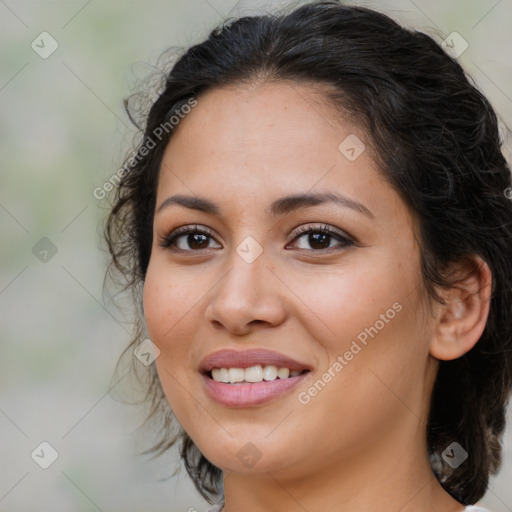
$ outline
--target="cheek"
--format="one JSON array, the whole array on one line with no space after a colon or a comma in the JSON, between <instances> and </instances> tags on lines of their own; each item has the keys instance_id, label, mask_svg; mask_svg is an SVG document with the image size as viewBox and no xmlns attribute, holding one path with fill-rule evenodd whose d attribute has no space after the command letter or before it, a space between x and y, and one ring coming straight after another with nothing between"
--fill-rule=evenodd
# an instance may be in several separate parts
<instances>
[{"instance_id":1,"label":"cheek","mask_svg":"<svg viewBox=\"0 0 512 512\"><path fill-rule=\"evenodd\" d=\"M358 338L362 341L372 339L371 334L381 337L387 333L395 337L399 332L406 331L418 320L414 313L418 308L418 294L414 292L418 287L419 272L410 262L407 266L402 262L392 258L375 258L367 264L348 265L342 268L316 272L315 276L307 279L297 273L287 276L287 281L293 283L293 291L303 302L296 302L297 309L305 305L304 314L299 313L303 319L309 318L307 329L333 355L342 353L350 348L351 341Z\"/></svg>"},{"instance_id":2,"label":"cheek","mask_svg":"<svg viewBox=\"0 0 512 512\"><path fill-rule=\"evenodd\" d=\"M156 361L156 367L171 407L176 408L183 390L180 385L188 387L196 384L197 371L194 361L198 347L190 341L197 338L197 332L201 328L203 301L206 290L211 289L209 284L198 285L206 275L200 276L196 273L188 273L174 267L164 260L156 258L150 261L143 290L143 302L145 322L149 338L160 349L160 354Z\"/></svg>"},{"instance_id":3,"label":"cheek","mask_svg":"<svg viewBox=\"0 0 512 512\"><path fill-rule=\"evenodd\" d=\"M186 314L190 309L187 298L182 292L183 288L179 286L175 279L169 280L167 271L161 266L149 264L143 291L143 298L144 316L147 330L150 340L160 349L160 357L156 360L157 368L163 365L170 371L175 371L172 367L175 361L180 360L183 365L183 360L187 355L184 349L186 343L180 343L180 333L186 324Z\"/></svg>"},{"instance_id":4,"label":"cheek","mask_svg":"<svg viewBox=\"0 0 512 512\"><path fill-rule=\"evenodd\" d=\"M187 317L193 313L193 308L200 298L196 291L198 287L183 281L183 277L180 277L180 272L171 268L161 262L155 260L150 262L146 276L143 293L143 299L144 315L148 332L152 341L162 350L167 343L174 343L175 336L187 323Z\"/></svg>"},{"instance_id":5,"label":"cheek","mask_svg":"<svg viewBox=\"0 0 512 512\"><path fill-rule=\"evenodd\" d=\"M189 387L185 380L191 376L192 365L190 361L190 337L187 325L187 312L191 311L194 302L194 297L184 295L182 286L173 279L168 279L169 273L163 266L155 264L149 265L144 285L143 296L144 314L147 331L150 339L160 349L160 356L155 360L156 369L169 405L173 411L181 420L188 417L187 411L192 408L190 402L187 406L186 394L182 390Z\"/></svg>"},{"instance_id":6,"label":"cheek","mask_svg":"<svg viewBox=\"0 0 512 512\"><path fill-rule=\"evenodd\" d=\"M323 361L321 371L336 375L333 379L328 373L324 374L329 383L325 387L330 389L316 404L343 401L342 411L373 407L377 413L383 405L393 400L393 392L405 397L422 388L423 369L427 362L429 333L421 328L425 309L422 301L419 266L392 258L386 262L383 258L378 264L364 266L362 271L356 267L343 269L341 273L326 273L313 280L294 279L295 290L299 297L307 297L307 305L309 309L307 329L311 337L321 344L326 357ZM316 395L315 389L306 390L305 400ZM318 388L324 389L320 382Z\"/></svg>"}]
</instances>

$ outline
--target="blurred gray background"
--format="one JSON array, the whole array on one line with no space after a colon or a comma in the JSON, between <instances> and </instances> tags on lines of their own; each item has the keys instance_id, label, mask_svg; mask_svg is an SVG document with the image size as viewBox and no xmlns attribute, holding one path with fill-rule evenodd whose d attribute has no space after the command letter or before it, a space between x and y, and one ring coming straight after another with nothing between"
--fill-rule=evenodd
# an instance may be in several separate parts
<instances>
[{"instance_id":1,"label":"blurred gray background","mask_svg":"<svg viewBox=\"0 0 512 512\"><path fill-rule=\"evenodd\" d=\"M1 160L0 213L1 238L0 247L0 511L34 511L168 511L207 510L207 503L196 493L184 472L168 479L177 467L174 452L153 461L136 453L151 443L151 431L137 429L144 417L144 410L112 399L111 379L118 356L129 340L129 325L122 322L123 315L102 300L102 283L106 258L100 247L99 233L106 206L92 195L117 170L130 145L132 129L121 105L138 80L147 75L161 52L171 46L188 46L201 40L228 15L255 14L289 2L237 2L233 0L104 0L54 1L0 0L0 150ZM512 0L377 0L352 3L379 8L407 26L425 31L440 41L457 31L469 45L458 58L496 108L504 124L512 127ZM495 512L512 512L512 420L511 415L505 441L503 468L481 503ZM506 151L510 161L509 138Z\"/></svg>"}]
</instances>

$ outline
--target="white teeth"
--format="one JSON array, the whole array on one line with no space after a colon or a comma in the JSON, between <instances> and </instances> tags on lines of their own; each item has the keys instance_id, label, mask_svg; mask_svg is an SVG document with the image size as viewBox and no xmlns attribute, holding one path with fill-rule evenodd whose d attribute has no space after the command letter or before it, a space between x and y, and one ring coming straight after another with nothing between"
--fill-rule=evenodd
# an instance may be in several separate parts
<instances>
[{"instance_id":1,"label":"white teeth","mask_svg":"<svg viewBox=\"0 0 512 512\"><path fill-rule=\"evenodd\" d=\"M230 382L228 369L224 368L218 368L216 369L212 369L212 375L213 379L219 382L227 383Z\"/></svg>"},{"instance_id":2,"label":"white teeth","mask_svg":"<svg viewBox=\"0 0 512 512\"><path fill-rule=\"evenodd\" d=\"M301 374L303 372L298 370L291 371L287 368L283 367L279 368L273 365L268 365L264 366L260 365L256 365L245 369L241 368L216 368L212 369L211 374L214 381L234 384L244 382L254 383L279 379L285 379L296 376Z\"/></svg>"},{"instance_id":3,"label":"white teeth","mask_svg":"<svg viewBox=\"0 0 512 512\"><path fill-rule=\"evenodd\" d=\"M232 383L240 382L244 381L245 376L245 372L244 369L238 368L231 368L228 370L229 378L229 382Z\"/></svg>"},{"instance_id":4,"label":"white teeth","mask_svg":"<svg viewBox=\"0 0 512 512\"><path fill-rule=\"evenodd\" d=\"M277 375L280 379L284 379L289 377L290 371L288 368L279 368Z\"/></svg>"},{"instance_id":5,"label":"white teeth","mask_svg":"<svg viewBox=\"0 0 512 512\"><path fill-rule=\"evenodd\" d=\"M264 367L263 372L263 376L264 380L268 381L276 379L278 374L278 370L277 366L269 365Z\"/></svg>"},{"instance_id":6,"label":"white teeth","mask_svg":"<svg viewBox=\"0 0 512 512\"><path fill-rule=\"evenodd\" d=\"M263 379L263 371L261 365L257 365L257 366L250 367L245 369L245 381L250 382L261 382Z\"/></svg>"}]
</instances>

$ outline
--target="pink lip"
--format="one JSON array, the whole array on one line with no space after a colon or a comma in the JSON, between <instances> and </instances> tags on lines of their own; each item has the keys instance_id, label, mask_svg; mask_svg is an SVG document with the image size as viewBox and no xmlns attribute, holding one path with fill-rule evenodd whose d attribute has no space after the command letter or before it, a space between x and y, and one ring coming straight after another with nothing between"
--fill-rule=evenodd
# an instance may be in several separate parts
<instances>
[{"instance_id":1,"label":"pink lip","mask_svg":"<svg viewBox=\"0 0 512 512\"><path fill-rule=\"evenodd\" d=\"M260 349L252 349L243 351L229 350L222 350L209 355L199 364L206 393L212 400L229 407L248 407L260 405L286 393L304 379L311 372L312 367L276 352ZM233 384L218 382L212 379L209 374L210 370L214 368L245 368L259 364L263 366L271 365L288 368L296 371L309 370L309 372L285 379L276 379L272 381L265 381L256 383L238 384Z\"/></svg>"},{"instance_id":2,"label":"pink lip","mask_svg":"<svg viewBox=\"0 0 512 512\"><path fill-rule=\"evenodd\" d=\"M309 375L309 372L293 377L282 379L278 378L272 381L265 381L256 383L240 384L230 384L215 381L206 374L202 375L203 384L207 394L210 398L223 405L230 407L248 407L260 405L273 399L278 396L282 395L290 390L306 377Z\"/></svg>"}]
</instances>

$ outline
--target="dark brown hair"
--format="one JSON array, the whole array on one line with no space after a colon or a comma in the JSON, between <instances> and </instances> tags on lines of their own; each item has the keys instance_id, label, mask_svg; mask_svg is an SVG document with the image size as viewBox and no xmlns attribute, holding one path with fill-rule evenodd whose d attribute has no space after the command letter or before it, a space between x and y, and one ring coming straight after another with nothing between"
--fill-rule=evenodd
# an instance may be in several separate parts
<instances>
[{"instance_id":1,"label":"dark brown hair","mask_svg":"<svg viewBox=\"0 0 512 512\"><path fill-rule=\"evenodd\" d=\"M512 385L510 366L512 355L512 202L507 198L512 176L502 152L496 114L484 96L471 84L460 65L426 34L403 28L387 16L366 8L345 6L333 0L306 4L285 14L244 17L226 23L212 31L206 40L186 50L165 75L159 94L144 119L136 155L127 162L127 168L119 184L104 234L112 257L109 272L125 278L125 289L131 289L137 309L134 335L128 355L144 337L141 294L152 246L152 229L157 183L163 152L173 132L171 128L155 141L154 131L180 113L185 105L207 90L264 79L325 84L333 91L328 98L350 113L368 133L375 148L382 173L419 219L423 279L432 298L440 300L434 289L452 284L444 271L467 256L478 255L490 266L493 278L492 299L485 331L473 349L454 361L441 361L433 392L427 428L427 443L433 469L444 489L463 504L474 504L486 491L490 474L497 473L501 460L501 439L505 426L505 412ZM200 493L210 502L222 492L222 471L208 461L176 422L163 393L154 365L142 377L146 381L150 415L162 437L153 450L160 454L179 441L185 467ZM454 470L439 456L454 440L469 452L469 458ZM146 153L150 139L157 144Z\"/></svg>"}]
</instances>

